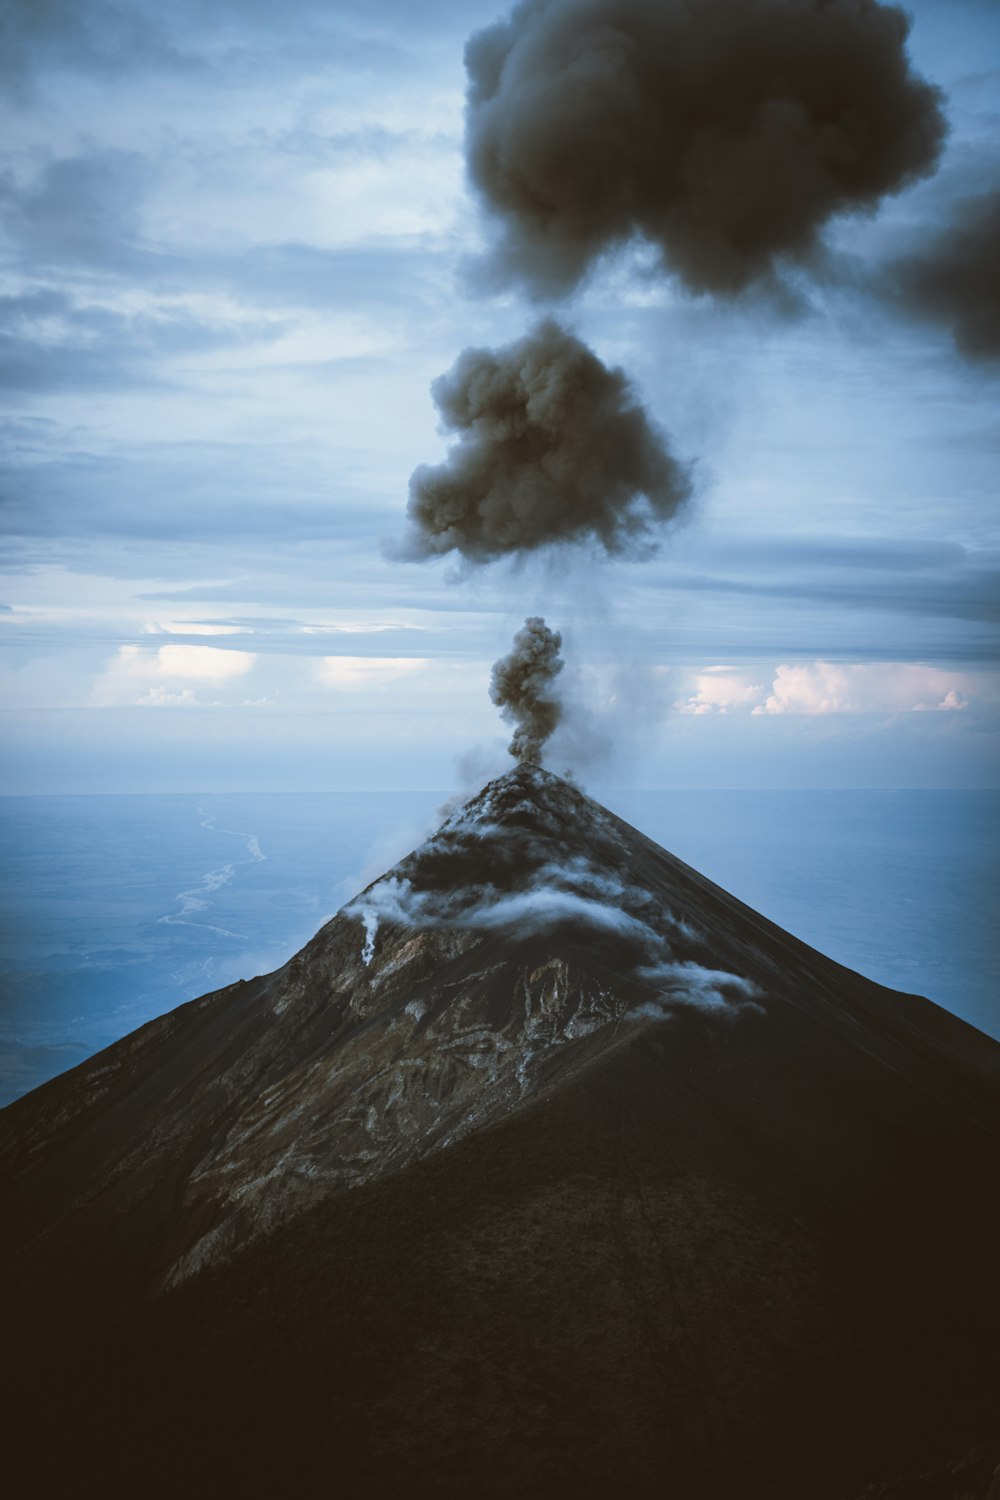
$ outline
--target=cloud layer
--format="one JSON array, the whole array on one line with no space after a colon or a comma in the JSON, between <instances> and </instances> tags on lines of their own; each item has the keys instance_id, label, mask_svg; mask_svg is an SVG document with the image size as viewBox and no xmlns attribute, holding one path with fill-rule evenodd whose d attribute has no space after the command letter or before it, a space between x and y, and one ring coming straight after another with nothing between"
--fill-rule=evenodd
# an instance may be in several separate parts
<instances>
[{"instance_id":1,"label":"cloud layer","mask_svg":"<svg viewBox=\"0 0 1000 1500\"><path fill-rule=\"evenodd\" d=\"M690 694L675 701L674 710L689 715L749 712L754 715L781 715L878 714L962 711L969 706L971 696L981 693L980 680L973 675L917 663L897 662L865 663L836 663L819 661L780 664L771 672L769 685L760 672L749 672L725 665L707 667L693 677Z\"/></svg>"}]
</instances>

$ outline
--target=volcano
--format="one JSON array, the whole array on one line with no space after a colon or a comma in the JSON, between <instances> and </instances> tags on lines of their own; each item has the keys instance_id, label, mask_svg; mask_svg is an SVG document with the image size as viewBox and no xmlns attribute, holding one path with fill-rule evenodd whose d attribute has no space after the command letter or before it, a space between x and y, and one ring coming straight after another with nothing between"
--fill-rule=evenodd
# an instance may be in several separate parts
<instances>
[{"instance_id":1,"label":"volcano","mask_svg":"<svg viewBox=\"0 0 1000 1500\"><path fill-rule=\"evenodd\" d=\"M718 888L556 775L523 763L456 809L431 838L342 909L283 969L182 1005L3 1111L4 1409L25 1444L37 1488L96 1480L110 1494L339 1494L353 1496L644 1496L833 1500L849 1496L986 1494L996 1462L1000 1280L996 1271L1000 1128L1000 1046L927 1000L886 990L818 954Z\"/></svg>"}]
</instances>

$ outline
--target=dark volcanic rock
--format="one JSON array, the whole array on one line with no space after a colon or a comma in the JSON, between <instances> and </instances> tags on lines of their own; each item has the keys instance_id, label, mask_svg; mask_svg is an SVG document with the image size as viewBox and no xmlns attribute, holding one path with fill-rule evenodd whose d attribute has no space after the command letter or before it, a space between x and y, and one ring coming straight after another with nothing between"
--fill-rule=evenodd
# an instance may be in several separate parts
<instances>
[{"instance_id":1,"label":"dark volcanic rock","mask_svg":"<svg viewBox=\"0 0 1000 1500\"><path fill-rule=\"evenodd\" d=\"M886 991L820 956L736 901L558 778L521 766L453 814L436 835L342 911L281 971L185 1005L9 1107L2 1116L7 1411L62 1432L64 1460L46 1444L40 1470L53 1483L96 1465L111 1492L310 1493L321 1477L346 1495L608 1495L835 1497L923 1472L992 1439L1000 1313L993 1232L1000 1145L1000 1047L925 1000Z\"/></svg>"}]
</instances>

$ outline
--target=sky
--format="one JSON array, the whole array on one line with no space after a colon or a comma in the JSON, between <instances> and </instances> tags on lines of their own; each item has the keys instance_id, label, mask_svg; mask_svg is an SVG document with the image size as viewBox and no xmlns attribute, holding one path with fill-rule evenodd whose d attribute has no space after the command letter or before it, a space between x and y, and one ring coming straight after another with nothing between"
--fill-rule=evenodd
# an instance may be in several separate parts
<instances>
[{"instance_id":1,"label":"sky","mask_svg":"<svg viewBox=\"0 0 1000 1500\"><path fill-rule=\"evenodd\" d=\"M447 788L504 768L505 730L489 697L490 668L528 614L563 632L566 691L578 709L548 762L596 784L656 787L995 787L1000 737L998 642L1000 358L951 324L890 291L895 270L953 234L960 203L1000 185L1000 3L996 0L921 0L910 5L909 64L941 91L948 132L935 167L865 210L829 214L819 247L748 290L697 286L638 237L598 257L578 281L555 290L482 271L498 245L496 222L465 162L466 40L506 13L492 3L217 0L6 0L0 10L0 469L0 685L5 790L26 793ZM616 369L691 476L690 499L637 549L610 555L586 540L481 562L401 548L413 471L446 463L452 438L430 388L467 349L506 349L550 315Z\"/></svg>"}]
</instances>

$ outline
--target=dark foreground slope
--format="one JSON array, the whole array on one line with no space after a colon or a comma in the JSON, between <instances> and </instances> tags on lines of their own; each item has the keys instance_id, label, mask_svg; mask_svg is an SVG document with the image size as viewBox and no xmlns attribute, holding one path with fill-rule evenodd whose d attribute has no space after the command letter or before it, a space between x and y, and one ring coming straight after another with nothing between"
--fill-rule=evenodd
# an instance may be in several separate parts
<instances>
[{"instance_id":1,"label":"dark foreground slope","mask_svg":"<svg viewBox=\"0 0 1000 1500\"><path fill-rule=\"evenodd\" d=\"M515 1496L837 1497L981 1451L980 1472L992 1471L1000 1338L996 1213L1000 1136L1000 1047L924 1000L885 991L806 948L556 778L526 767L493 784L333 921L282 971L186 1005L4 1111L5 1403L44 1484L97 1480L107 1493Z\"/></svg>"}]
</instances>

